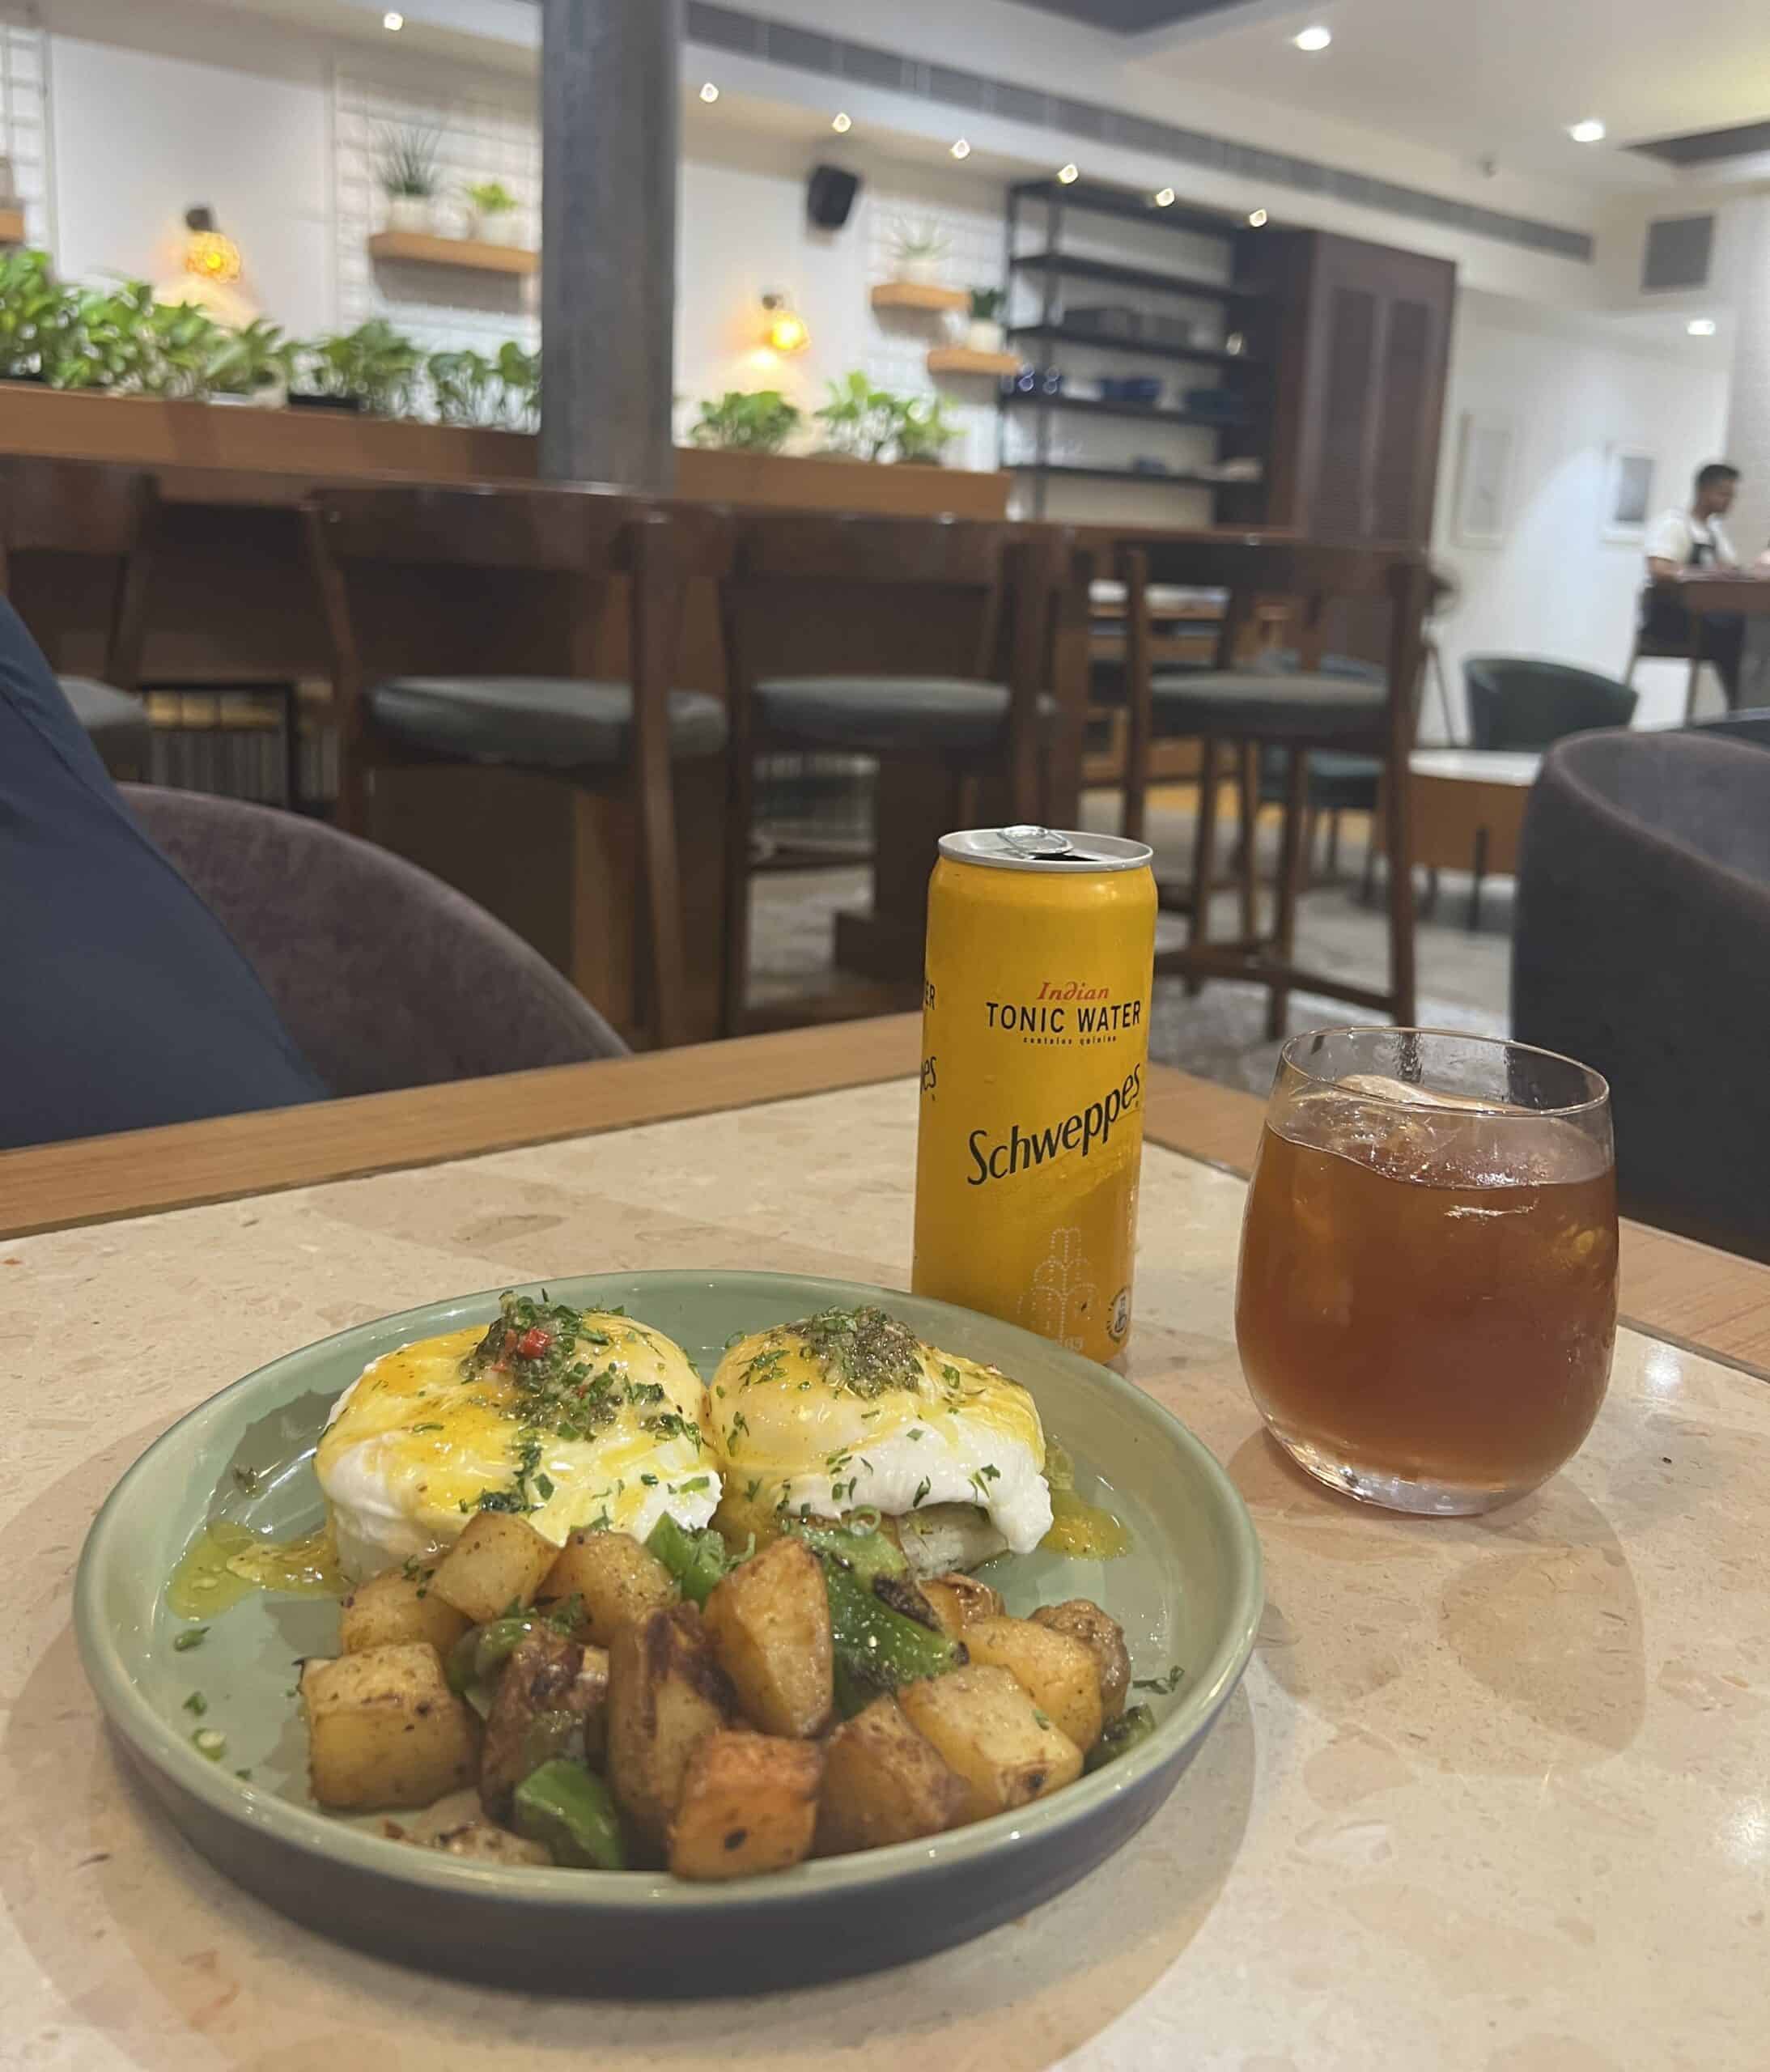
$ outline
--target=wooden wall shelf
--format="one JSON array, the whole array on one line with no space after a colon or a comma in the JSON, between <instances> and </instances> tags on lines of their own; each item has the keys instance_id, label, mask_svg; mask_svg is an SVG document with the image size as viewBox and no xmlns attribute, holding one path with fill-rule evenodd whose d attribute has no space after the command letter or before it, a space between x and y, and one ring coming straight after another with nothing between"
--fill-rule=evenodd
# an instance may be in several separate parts
<instances>
[{"instance_id":1,"label":"wooden wall shelf","mask_svg":"<svg viewBox=\"0 0 1770 2072\"><path fill-rule=\"evenodd\" d=\"M927 357L927 371L935 375L961 375L997 377L1017 374L1021 363L1017 355L1008 352L993 353L979 351L960 346L932 349Z\"/></svg>"},{"instance_id":2,"label":"wooden wall shelf","mask_svg":"<svg viewBox=\"0 0 1770 2072\"><path fill-rule=\"evenodd\" d=\"M448 267L478 272L514 276L529 276L539 270L539 253L518 246L388 229L371 236L367 245L373 260Z\"/></svg>"},{"instance_id":3,"label":"wooden wall shelf","mask_svg":"<svg viewBox=\"0 0 1770 2072\"><path fill-rule=\"evenodd\" d=\"M0 208L0 246L20 245L25 243L27 236L25 216L22 209Z\"/></svg>"},{"instance_id":4,"label":"wooden wall shelf","mask_svg":"<svg viewBox=\"0 0 1770 2072\"><path fill-rule=\"evenodd\" d=\"M912 282L891 282L876 285L871 291L871 305L876 309L893 308L940 313L966 311L970 306L969 291Z\"/></svg>"}]
</instances>

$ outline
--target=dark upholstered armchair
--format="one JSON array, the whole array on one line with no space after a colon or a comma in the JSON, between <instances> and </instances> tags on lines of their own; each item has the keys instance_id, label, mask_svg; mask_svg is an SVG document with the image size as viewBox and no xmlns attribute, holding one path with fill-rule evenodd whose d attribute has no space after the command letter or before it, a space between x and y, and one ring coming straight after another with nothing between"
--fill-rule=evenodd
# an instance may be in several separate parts
<instances>
[{"instance_id":1,"label":"dark upholstered armchair","mask_svg":"<svg viewBox=\"0 0 1770 2072\"><path fill-rule=\"evenodd\" d=\"M1628 726L1637 704L1636 694L1626 686L1593 672L1536 659L1470 656L1463 664L1471 746L1479 749L1537 751L1580 731Z\"/></svg>"},{"instance_id":2,"label":"dark upholstered armchair","mask_svg":"<svg viewBox=\"0 0 1770 2072\"><path fill-rule=\"evenodd\" d=\"M1770 1025L1770 757L1757 748L1692 733L1606 732L1580 735L1550 750L1526 810L1517 899L1513 986L1513 1026L1519 1038L1569 1054L1602 1072L1612 1085L1621 1207L1638 1219L1770 1260L1770 1098L1764 1060L1764 1033Z\"/></svg>"},{"instance_id":3,"label":"dark upholstered armchair","mask_svg":"<svg viewBox=\"0 0 1770 2072\"><path fill-rule=\"evenodd\" d=\"M540 955L489 914L427 873L382 849L286 812L194 793L126 785L121 792L141 825L226 928L270 996L291 1038L334 1095L349 1095L618 1055L626 1047L601 1015Z\"/></svg>"}]
</instances>

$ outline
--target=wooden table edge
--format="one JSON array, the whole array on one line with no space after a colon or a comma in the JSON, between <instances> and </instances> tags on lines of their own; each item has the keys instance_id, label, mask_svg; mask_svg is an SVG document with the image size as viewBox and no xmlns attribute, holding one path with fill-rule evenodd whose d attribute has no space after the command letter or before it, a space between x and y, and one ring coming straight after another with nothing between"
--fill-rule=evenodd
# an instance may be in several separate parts
<instances>
[{"instance_id":1,"label":"wooden table edge","mask_svg":"<svg viewBox=\"0 0 1770 2072\"><path fill-rule=\"evenodd\" d=\"M919 1017L906 1014L791 1030L623 1058L420 1088L0 1153L0 1241L446 1162L526 1146L913 1077L919 1065ZM1770 1267L1641 1225L1624 1225L1624 1322L1631 1328L1764 1380L1770 1380ZM1146 1074L1146 1140L1245 1180L1251 1169L1264 1114L1263 1099L1157 1064Z\"/></svg>"}]
</instances>

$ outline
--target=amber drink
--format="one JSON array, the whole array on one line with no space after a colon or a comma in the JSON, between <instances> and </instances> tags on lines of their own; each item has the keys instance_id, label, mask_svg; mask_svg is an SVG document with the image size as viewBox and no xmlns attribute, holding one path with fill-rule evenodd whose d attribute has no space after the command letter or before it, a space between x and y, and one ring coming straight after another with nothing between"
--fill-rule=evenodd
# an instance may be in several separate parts
<instances>
[{"instance_id":1,"label":"amber drink","mask_svg":"<svg viewBox=\"0 0 1770 2072\"><path fill-rule=\"evenodd\" d=\"M1617 1222L1607 1090L1600 1077L1567 1059L1513 1043L1433 1032L1342 1029L1293 1038L1283 1054L1246 1206L1237 1304L1237 1336L1248 1386L1274 1434L1310 1473L1357 1497L1407 1510L1450 1514L1483 1510L1538 1486L1573 1456L1594 1423L1607 1385L1616 1321Z\"/></svg>"}]
</instances>

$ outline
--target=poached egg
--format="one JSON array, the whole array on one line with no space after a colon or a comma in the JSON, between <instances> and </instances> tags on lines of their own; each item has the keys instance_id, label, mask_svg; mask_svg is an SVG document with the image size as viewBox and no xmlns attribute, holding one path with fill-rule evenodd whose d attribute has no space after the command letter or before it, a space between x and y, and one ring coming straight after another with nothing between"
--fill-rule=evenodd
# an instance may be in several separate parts
<instances>
[{"instance_id":1,"label":"poached egg","mask_svg":"<svg viewBox=\"0 0 1770 2072\"><path fill-rule=\"evenodd\" d=\"M333 1406L315 1463L334 1531L340 1568L354 1582L410 1560L427 1560L445 1551L479 1509L517 1512L556 1546L579 1526L604 1526L643 1540L666 1513L690 1530L706 1525L720 1501L720 1475L701 1424L705 1391L686 1352L661 1332L618 1311L580 1310L506 1293L498 1320L404 1345L374 1361Z\"/></svg>"},{"instance_id":2,"label":"poached egg","mask_svg":"<svg viewBox=\"0 0 1770 2072\"><path fill-rule=\"evenodd\" d=\"M938 1566L951 1565L952 1526L987 1522L987 1540L962 1533L973 1562L1003 1550L1029 1552L1052 1526L1044 1433L1030 1394L998 1370L931 1346L881 1309L834 1310L740 1338L727 1349L707 1392L706 1423L725 1489L721 1529L770 1537L782 1516L840 1518L867 1509L898 1521L906 1552L918 1569L935 1572L916 1557L918 1540L939 1543Z\"/></svg>"}]
</instances>

